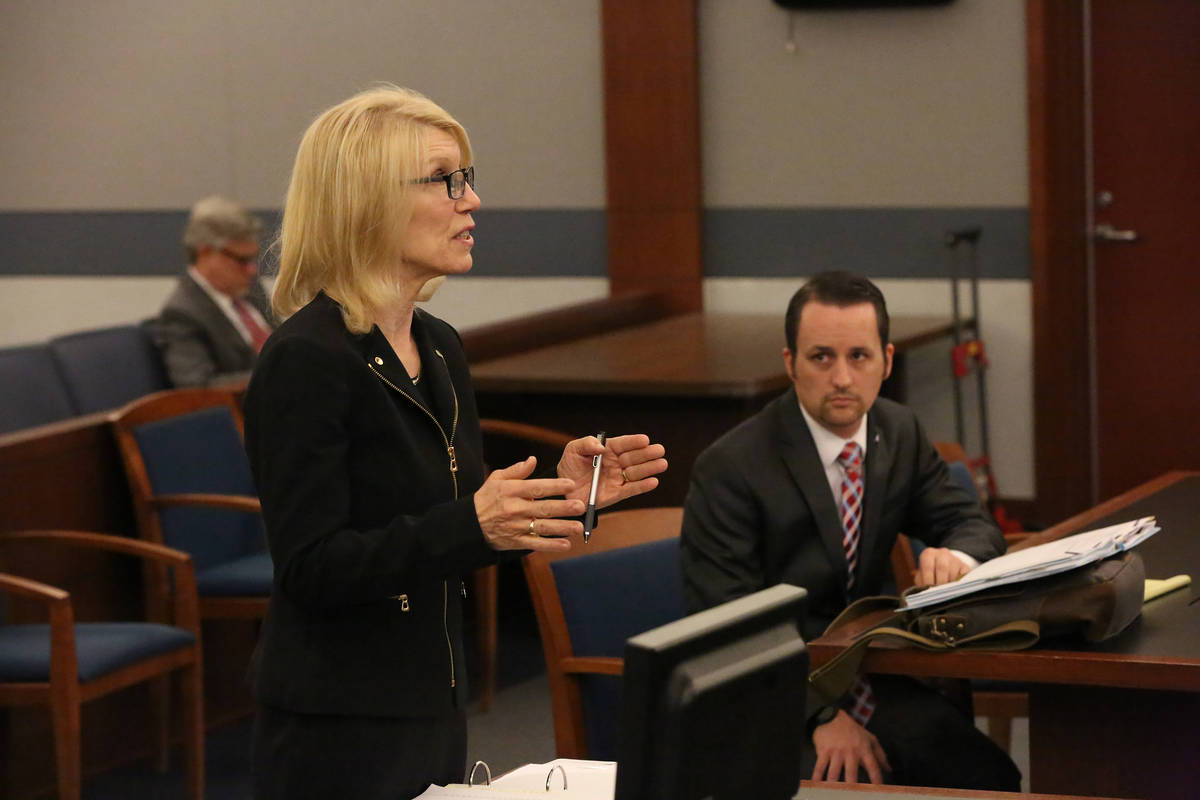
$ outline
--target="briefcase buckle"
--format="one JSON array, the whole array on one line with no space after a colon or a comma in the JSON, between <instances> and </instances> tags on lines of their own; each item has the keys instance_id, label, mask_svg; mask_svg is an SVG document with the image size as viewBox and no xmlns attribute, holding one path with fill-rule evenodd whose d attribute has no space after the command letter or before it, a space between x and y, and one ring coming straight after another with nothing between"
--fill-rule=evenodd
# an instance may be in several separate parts
<instances>
[{"instance_id":1,"label":"briefcase buckle","mask_svg":"<svg viewBox=\"0 0 1200 800\"><path fill-rule=\"evenodd\" d=\"M949 615L935 615L930 619L929 637L951 644L961 635L965 632L965 623L962 618Z\"/></svg>"}]
</instances>

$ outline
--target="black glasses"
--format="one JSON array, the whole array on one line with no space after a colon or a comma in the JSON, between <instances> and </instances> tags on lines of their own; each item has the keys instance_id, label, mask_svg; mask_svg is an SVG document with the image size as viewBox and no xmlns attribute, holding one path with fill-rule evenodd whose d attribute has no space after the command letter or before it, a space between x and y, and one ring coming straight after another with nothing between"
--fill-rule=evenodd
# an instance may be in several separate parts
<instances>
[{"instance_id":1,"label":"black glasses","mask_svg":"<svg viewBox=\"0 0 1200 800\"><path fill-rule=\"evenodd\" d=\"M249 256L244 256L234 252L226 248L222 248L218 251L226 257L238 262L244 267L257 263L259 259L259 253L257 252Z\"/></svg>"},{"instance_id":2,"label":"black glasses","mask_svg":"<svg viewBox=\"0 0 1200 800\"><path fill-rule=\"evenodd\" d=\"M421 184L444 182L446 186L449 199L456 200L464 197L466 185L470 185L473 191L475 187L475 176L474 167L470 166L444 175L439 175L413 180L412 183Z\"/></svg>"}]
</instances>

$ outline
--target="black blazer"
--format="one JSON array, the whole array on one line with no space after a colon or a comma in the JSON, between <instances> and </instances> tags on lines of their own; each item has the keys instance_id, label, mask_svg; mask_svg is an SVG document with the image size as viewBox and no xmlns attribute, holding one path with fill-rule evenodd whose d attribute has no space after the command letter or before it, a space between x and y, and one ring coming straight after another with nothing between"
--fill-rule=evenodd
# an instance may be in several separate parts
<instances>
[{"instance_id":1,"label":"black blazer","mask_svg":"<svg viewBox=\"0 0 1200 800\"><path fill-rule=\"evenodd\" d=\"M930 545L955 548L983 561L1005 552L1004 537L973 496L954 483L912 411L884 398L877 399L868 415L865 494L857 574L852 598L846 589L848 567L843 548L840 516L814 443L793 390L789 390L756 415L725 434L702 453L695 464L686 501L681 546L688 609L695 611L783 582L808 589L804 638L816 638L852 599L880 593L890 575L890 555L898 533L905 532Z\"/></svg>"},{"instance_id":2,"label":"black blazer","mask_svg":"<svg viewBox=\"0 0 1200 800\"><path fill-rule=\"evenodd\" d=\"M441 714L466 705L460 575L496 560L478 525L472 496L483 481L480 430L466 361L457 333L446 323L419 310L414 313L413 331L422 357L422 380L434 397L433 410L424 408L403 366L377 327L364 336L347 331L337 303L322 294L282 324L263 347L245 398L246 445L261 498L275 572L274 588L255 658L255 692L261 703L296 712L411 717Z\"/></svg>"}]
</instances>

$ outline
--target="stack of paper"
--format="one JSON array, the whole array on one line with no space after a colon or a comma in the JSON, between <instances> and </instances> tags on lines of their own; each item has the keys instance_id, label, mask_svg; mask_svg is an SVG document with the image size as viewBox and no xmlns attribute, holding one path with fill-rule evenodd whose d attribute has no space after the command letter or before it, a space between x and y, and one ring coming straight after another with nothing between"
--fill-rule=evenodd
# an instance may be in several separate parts
<instances>
[{"instance_id":1,"label":"stack of paper","mask_svg":"<svg viewBox=\"0 0 1200 800\"><path fill-rule=\"evenodd\" d=\"M453 784L445 787L431 786L414 800L479 800L486 797L497 797L506 800L525 800L532 797L541 800L611 800L615 792L616 762L567 759L556 759L543 764L527 764L492 780L490 786Z\"/></svg>"},{"instance_id":2,"label":"stack of paper","mask_svg":"<svg viewBox=\"0 0 1200 800\"><path fill-rule=\"evenodd\" d=\"M1010 583L1031 580L1066 571L1110 556L1133 547L1159 531L1154 516L1139 519L1074 535L1007 554L982 564L956 581L911 592L905 596L902 606L906 608L918 608L936 604L971 593Z\"/></svg>"}]
</instances>

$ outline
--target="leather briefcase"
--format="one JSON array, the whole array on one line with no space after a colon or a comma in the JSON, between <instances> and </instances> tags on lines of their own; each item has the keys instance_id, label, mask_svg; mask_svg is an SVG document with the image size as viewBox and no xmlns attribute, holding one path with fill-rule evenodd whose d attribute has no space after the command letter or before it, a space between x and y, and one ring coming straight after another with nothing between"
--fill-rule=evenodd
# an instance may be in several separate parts
<instances>
[{"instance_id":1,"label":"leather briefcase","mask_svg":"<svg viewBox=\"0 0 1200 800\"><path fill-rule=\"evenodd\" d=\"M1043 639L1074 634L1094 643L1115 637L1141 614L1145 577L1144 563L1136 553L1127 551L1056 575L984 590L926 607L906 610L898 597L866 597L853 602L827 628L831 631L887 609L890 613L855 637L853 644L809 675L810 684L834 703L851 687L869 643L878 638L896 640L931 651L974 650L1012 651L1028 648Z\"/></svg>"}]
</instances>

